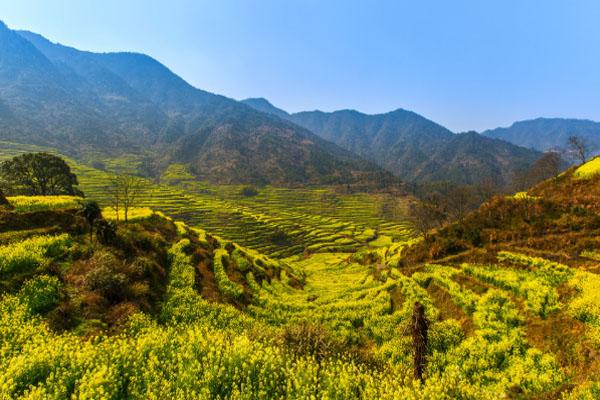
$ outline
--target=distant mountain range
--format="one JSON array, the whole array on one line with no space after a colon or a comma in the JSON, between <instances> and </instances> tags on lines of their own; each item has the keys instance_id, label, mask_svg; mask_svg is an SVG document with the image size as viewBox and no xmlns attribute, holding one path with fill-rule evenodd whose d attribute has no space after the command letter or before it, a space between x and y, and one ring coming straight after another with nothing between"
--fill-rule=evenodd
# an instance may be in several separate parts
<instances>
[{"instance_id":1,"label":"distant mountain range","mask_svg":"<svg viewBox=\"0 0 600 400\"><path fill-rule=\"evenodd\" d=\"M481 134L488 137L505 140L518 145L536 150L543 151L558 149L563 149L567 147L567 141L570 136L578 136L584 139L591 146L595 148L596 152L600 151L600 123L588 120L555 118L538 118L538 119L516 122L507 128L498 128L485 131Z\"/></svg>"},{"instance_id":2,"label":"distant mountain range","mask_svg":"<svg viewBox=\"0 0 600 400\"><path fill-rule=\"evenodd\" d=\"M539 152L530 150L502 141L482 136L474 132L455 134L440 125L413 112L400 109L385 114L369 115L352 110L344 110L332 112L313 111L290 114L274 106L265 99L253 98L242 101L256 109L293 122L314 132L323 138L372 161L383 167L405 180L418 182L450 180L456 183L467 184L478 183L485 179L491 179L502 184L508 183L514 172L528 167L540 156Z\"/></svg>"},{"instance_id":3,"label":"distant mountain range","mask_svg":"<svg viewBox=\"0 0 600 400\"><path fill-rule=\"evenodd\" d=\"M390 173L295 124L255 110L234 100L194 88L163 65L146 55L131 53L92 53L56 44L35 33L11 30L0 22L0 140L6 140L52 146L71 155L99 152L110 154L137 153L148 155L158 171L171 162L184 162L200 178L219 183L267 183L279 185L380 182L384 184L398 181Z\"/></svg>"},{"instance_id":4,"label":"distant mountain range","mask_svg":"<svg viewBox=\"0 0 600 400\"><path fill-rule=\"evenodd\" d=\"M481 135L474 132L455 134L442 126L415 113L400 109L385 114L369 115L351 110L329 112L314 111L291 114L275 107L264 99L248 99L241 102L195 88L153 58L137 53L91 53L54 43L35 33L11 30L0 21L0 140L52 146L74 157L102 154L110 156L131 153L144 156L156 176L171 162L185 163L197 177L217 183L251 183L281 185L332 184L383 186L400 181L419 182L447 180L463 184L477 183L490 178L501 184L507 183L515 171L527 168L540 156L540 152L564 142L565 136L580 132L596 139L599 124L588 121L558 120L568 122L565 127L554 120L539 120L516 123L510 128L488 131Z\"/></svg>"}]
</instances>

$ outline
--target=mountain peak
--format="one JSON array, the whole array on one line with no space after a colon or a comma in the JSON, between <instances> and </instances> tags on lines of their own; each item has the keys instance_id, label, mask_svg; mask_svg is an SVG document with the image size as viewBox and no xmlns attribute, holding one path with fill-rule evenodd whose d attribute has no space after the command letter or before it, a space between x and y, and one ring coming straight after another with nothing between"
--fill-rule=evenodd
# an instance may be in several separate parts
<instances>
[{"instance_id":1,"label":"mountain peak","mask_svg":"<svg viewBox=\"0 0 600 400\"><path fill-rule=\"evenodd\" d=\"M266 105L264 106L274 107L274 105L265 98L263 97L257 97L253 98L248 98L241 101L247 103L259 104Z\"/></svg>"},{"instance_id":2,"label":"mountain peak","mask_svg":"<svg viewBox=\"0 0 600 400\"><path fill-rule=\"evenodd\" d=\"M241 101L243 103L247 105L256 110L272 115L276 116L283 119L288 119L289 115L286 111L276 107L270 102L265 98L259 97L257 98L248 98Z\"/></svg>"}]
</instances>

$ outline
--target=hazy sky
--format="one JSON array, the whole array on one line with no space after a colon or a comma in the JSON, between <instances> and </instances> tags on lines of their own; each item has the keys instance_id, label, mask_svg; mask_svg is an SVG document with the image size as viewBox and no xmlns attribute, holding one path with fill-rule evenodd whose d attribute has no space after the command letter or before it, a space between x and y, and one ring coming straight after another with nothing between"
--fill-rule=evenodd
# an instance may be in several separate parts
<instances>
[{"instance_id":1,"label":"hazy sky","mask_svg":"<svg viewBox=\"0 0 600 400\"><path fill-rule=\"evenodd\" d=\"M272 0L218 0L208 1L164 0L0 0L0 16L11 28L32 30L56 42L92 51L138 51L153 56L196 87L239 99L250 97L266 97L274 104L289 111L320 109L328 111L350 107L371 114L399 108L413 110L455 131L478 130L508 125L516 120L545 116L573 117L600 120L600 1L561 0L436 1Z\"/></svg>"}]
</instances>

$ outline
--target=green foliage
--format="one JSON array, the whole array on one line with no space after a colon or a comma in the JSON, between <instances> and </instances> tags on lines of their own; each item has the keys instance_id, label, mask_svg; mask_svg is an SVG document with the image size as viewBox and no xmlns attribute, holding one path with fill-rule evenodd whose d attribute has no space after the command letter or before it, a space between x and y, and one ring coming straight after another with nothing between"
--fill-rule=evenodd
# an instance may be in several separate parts
<instances>
[{"instance_id":1,"label":"green foliage","mask_svg":"<svg viewBox=\"0 0 600 400\"><path fill-rule=\"evenodd\" d=\"M128 210L128 221L132 221L145 219L149 218L154 215L154 211L147 207L134 207ZM109 220L124 220L124 210L119 210L118 219L117 214L112 208L106 207L102 211L102 215Z\"/></svg>"},{"instance_id":2,"label":"green foliage","mask_svg":"<svg viewBox=\"0 0 600 400\"><path fill-rule=\"evenodd\" d=\"M600 346L600 277L595 274L583 271L577 271L568 283L577 290L578 294L569 304L568 311L572 316L592 327L588 336L595 342L597 346Z\"/></svg>"},{"instance_id":3,"label":"green foliage","mask_svg":"<svg viewBox=\"0 0 600 400\"><path fill-rule=\"evenodd\" d=\"M58 236L41 236L35 237L13 244L0 246L0 276L4 276L15 273L18 274L30 272L38 268L42 268L48 265L52 260L52 258L61 255L65 252L71 241L67 234L63 234Z\"/></svg>"},{"instance_id":4,"label":"green foliage","mask_svg":"<svg viewBox=\"0 0 600 400\"><path fill-rule=\"evenodd\" d=\"M96 292L112 302L116 302L122 299L126 296L126 292L129 282L128 276L122 270L123 261L107 251L99 251L94 254L93 259L93 264L94 268L86 275L85 284L87 290Z\"/></svg>"},{"instance_id":5,"label":"green foliage","mask_svg":"<svg viewBox=\"0 0 600 400\"><path fill-rule=\"evenodd\" d=\"M600 252L586 250L581 253L580 256L586 258L597 261L600 261Z\"/></svg>"},{"instance_id":6,"label":"green foliage","mask_svg":"<svg viewBox=\"0 0 600 400\"><path fill-rule=\"evenodd\" d=\"M241 298L243 296L244 292L243 288L236 283L230 280L225 270L223 263L223 259L228 257L228 252L224 249L220 248L215 250L215 254L213 262L213 269L218 287L222 294L230 298L237 299Z\"/></svg>"},{"instance_id":7,"label":"green foliage","mask_svg":"<svg viewBox=\"0 0 600 400\"><path fill-rule=\"evenodd\" d=\"M572 277L573 271L566 265L544 259L537 257L532 257L521 254L504 251L500 251L497 256L498 260L500 261L534 268L538 276L543 279L553 287L565 282Z\"/></svg>"},{"instance_id":8,"label":"green foliage","mask_svg":"<svg viewBox=\"0 0 600 400\"><path fill-rule=\"evenodd\" d=\"M112 221L108 221L104 219L100 219L96 224L95 229L98 240L103 244L108 245L112 245L116 243L117 239L117 229L116 224Z\"/></svg>"},{"instance_id":9,"label":"green foliage","mask_svg":"<svg viewBox=\"0 0 600 400\"><path fill-rule=\"evenodd\" d=\"M250 186L246 186L241 189L240 194L246 197L249 197L256 196L259 194L258 190L254 187Z\"/></svg>"},{"instance_id":10,"label":"green foliage","mask_svg":"<svg viewBox=\"0 0 600 400\"><path fill-rule=\"evenodd\" d=\"M102 217L102 213L100 207L96 201L86 201L81 204L80 211L81 215L85 218L89 226L90 241L93 237L94 226L95 222Z\"/></svg>"},{"instance_id":11,"label":"green foliage","mask_svg":"<svg viewBox=\"0 0 600 400\"><path fill-rule=\"evenodd\" d=\"M29 280L23 285L19 292L18 296L21 302L28 305L29 309L34 313L44 313L53 309L60 302L60 292L61 284L56 276L40 275Z\"/></svg>"},{"instance_id":12,"label":"green foliage","mask_svg":"<svg viewBox=\"0 0 600 400\"><path fill-rule=\"evenodd\" d=\"M546 317L551 313L558 310L560 307L556 289L547 283L546 279L541 279L537 274L513 269L498 268L493 266L479 266L463 264L462 269L465 273L473 276L482 281L507 290L519 296L525 297L527 308L536 314L542 317Z\"/></svg>"},{"instance_id":13,"label":"green foliage","mask_svg":"<svg viewBox=\"0 0 600 400\"><path fill-rule=\"evenodd\" d=\"M104 244L89 245L78 237L77 262L52 262L52 257L66 253L66 248L43 257L40 266L53 265L47 274L60 276L65 285L63 303L46 316L36 316L27 297L15 287L15 296L3 294L0 306L0 398L186 398L278 399L282 398L387 399L458 398L469 399L554 397L571 383L565 377L574 371L567 366L563 371L551 349L555 335L540 343L538 325L551 324L564 312L584 322L589 338L600 338L599 290L591 272L582 275L564 265L515 253L501 255L501 266L475 266L409 265L403 258L414 242L403 241L411 233L406 224L376 217L376 196L335 194L335 203L322 200L331 194L325 189L278 189L266 186L257 197L241 197L239 185L217 186L189 179L174 188L145 181L140 206L157 206L172 216L207 229L192 228L157 211L136 222L119 227L118 244L103 258ZM156 300L156 308L133 314L125 327L91 317L73 331L52 331L44 320L63 312L64 299L73 296L81 307L87 302L107 303L106 309L117 315L131 305L137 277L127 269L143 274L154 266L161 270L155 278L167 285L145 290ZM423 304L431 324L425 384L413 381L410 365L412 352L408 324L415 300ZM78 165L77 174L101 201L106 174ZM392 239L373 249L364 245L375 233ZM291 242L281 246L269 240L274 232L283 232ZM573 297L557 302L556 291L569 293L565 283L573 287ZM144 262L133 261L127 258L132 250L139 249ZM554 313L546 322L529 314L544 316ZM35 292L45 296L46 285ZM235 243L239 237L248 248ZM222 234L222 240L206 231ZM579 248L594 248L592 242Z\"/></svg>"},{"instance_id":14,"label":"green foliage","mask_svg":"<svg viewBox=\"0 0 600 400\"><path fill-rule=\"evenodd\" d=\"M28 153L16 156L0 164L0 176L9 190L8 194L13 195L25 194L26 195L74 195L80 193L76 187L78 183L76 176L71 171L70 167L62 158L45 152L39 153Z\"/></svg>"},{"instance_id":15,"label":"green foliage","mask_svg":"<svg viewBox=\"0 0 600 400\"><path fill-rule=\"evenodd\" d=\"M234 298L244 292L226 273L224 261L233 269L247 261L246 281L255 300L244 312L227 305L208 302L196 290L195 270L192 259L197 243L184 238L170 247L168 284L158 319L138 313L130 319L129 328L119 334L85 341L71 333L53 333L42 321L31 315L31 301L24 296L5 296L0 302L0 362L5 367L0 373L0 395L10 399L24 395L58 399L71 397L112 398L284 398L329 397L346 399L457 398L485 399L507 394L516 386L527 397L550 391L565 381L553 357L528 345L522 332L524 320L508 295L498 290L490 290L481 297L454 281L461 269L433 265L409 277L392 268L385 281L374 279L368 267L348 261L348 254L316 254L307 258L297 257L276 261L224 241L205 236L205 244L216 242L214 265L215 279L221 292ZM410 369L411 345L405 333L414 301L422 302L432 324L425 385L413 382ZM123 261L107 255L95 261L93 271L88 276L88 287L113 298L127 286L119 279L119 270L111 267ZM440 320L440 313L425 287L428 282L435 282L447 291L453 301L471 314L476 330L467 336L458 320ZM280 271L279 276L257 283L253 270L259 263L265 271ZM304 271L306 283L302 289L291 286L293 271ZM45 295L46 285L37 294ZM371 354L365 350L367 344L372 350Z\"/></svg>"},{"instance_id":16,"label":"green foliage","mask_svg":"<svg viewBox=\"0 0 600 400\"><path fill-rule=\"evenodd\" d=\"M236 266L239 271L244 272L248 271L251 268L251 264L249 260L245 257L244 256L240 250L240 249L237 248L231 253L230 258L234 263L235 261Z\"/></svg>"},{"instance_id":17,"label":"green foliage","mask_svg":"<svg viewBox=\"0 0 600 400\"><path fill-rule=\"evenodd\" d=\"M162 183L163 182L170 184L179 184L184 183L187 181L193 181L196 179L195 176L190 173L186 165L179 163L170 163L167 168L161 175L160 179Z\"/></svg>"},{"instance_id":18,"label":"green foliage","mask_svg":"<svg viewBox=\"0 0 600 400\"><path fill-rule=\"evenodd\" d=\"M446 289L455 303L465 310L466 314L472 314L476 309L477 297L473 292L468 289L463 287L451 278L460 271L453 268L436 265L427 265L428 273L417 273L413 274L413 278L423 286L428 286L428 279L433 279L438 284Z\"/></svg>"},{"instance_id":19,"label":"green foliage","mask_svg":"<svg viewBox=\"0 0 600 400\"><path fill-rule=\"evenodd\" d=\"M12 207L8 200L1 189L0 190L0 207L5 209L8 208L12 208Z\"/></svg>"}]
</instances>

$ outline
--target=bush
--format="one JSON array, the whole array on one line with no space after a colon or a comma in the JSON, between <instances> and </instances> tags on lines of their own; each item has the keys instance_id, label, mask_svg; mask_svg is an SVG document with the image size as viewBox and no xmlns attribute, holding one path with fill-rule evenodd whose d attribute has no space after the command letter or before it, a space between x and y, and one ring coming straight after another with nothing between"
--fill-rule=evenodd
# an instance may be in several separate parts
<instances>
[{"instance_id":1,"label":"bush","mask_svg":"<svg viewBox=\"0 0 600 400\"><path fill-rule=\"evenodd\" d=\"M251 197L256 196L260 193L259 192L256 188L250 186L246 186L240 191L241 195L242 195L246 197Z\"/></svg>"},{"instance_id":2,"label":"bush","mask_svg":"<svg viewBox=\"0 0 600 400\"><path fill-rule=\"evenodd\" d=\"M325 328L320 325L304 321L299 323L287 326L282 334L284 344L290 348L295 355L302 356L311 356L320 361L341 351L342 346L338 341L334 340Z\"/></svg>"},{"instance_id":3,"label":"bush","mask_svg":"<svg viewBox=\"0 0 600 400\"><path fill-rule=\"evenodd\" d=\"M91 163L91 166L96 169L103 171L106 171L107 169L106 165L101 161L96 160Z\"/></svg>"},{"instance_id":4,"label":"bush","mask_svg":"<svg viewBox=\"0 0 600 400\"><path fill-rule=\"evenodd\" d=\"M97 238L102 244L108 245L116 243L117 238L117 230L116 225L113 221L109 221L102 219L97 222L95 227Z\"/></svg>"},{"instance_id":5,"label":"bush","mask_svg":"<svg viewBox=\"0 0 600 400\"><path fill-rule=\"evenodd\" d=\"M122 263L115 256L109 253L100 253L95 255L93 260L95 264L94 269L89 272L85 279L85 285L88 290L97 292L107 299L113 302L118 301L124 298L126 290L128 286L128 277L118 270Z\"/></svg>"},{"instance_id":6,"label":"bush","mask_svg":"<svg viewBox=\"0 0 600 400\"><path fill-rule=\"evenodd\" d=\"M248 271L251 267L251 263L247 260L239 249L235 249L232 253L230 258L234 261L237 266L239 271L244 272Z\"/></svg>"},{"instance_id":7,"label":"bush","mask_svg":"<svg viewBox=\"0 0 600 400\"><path fill-rule=\"evenodd\" d=\"M57 277L45 275L42 275L29 280L25 283L19 292L19 298L28 305L31 311L35 313L45 313L57 306L60 300L60 290L61 284Z\"/></svg>"}]
</instances>

